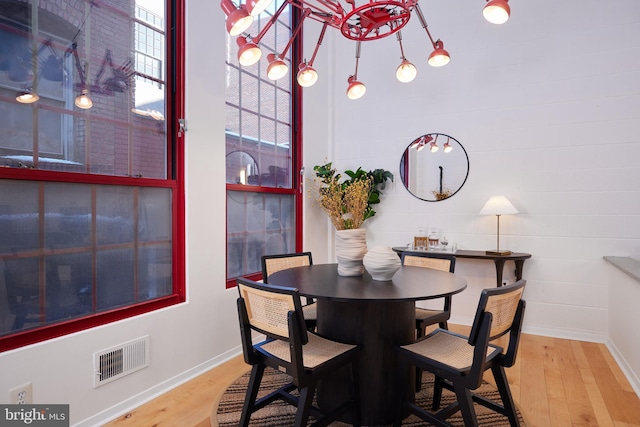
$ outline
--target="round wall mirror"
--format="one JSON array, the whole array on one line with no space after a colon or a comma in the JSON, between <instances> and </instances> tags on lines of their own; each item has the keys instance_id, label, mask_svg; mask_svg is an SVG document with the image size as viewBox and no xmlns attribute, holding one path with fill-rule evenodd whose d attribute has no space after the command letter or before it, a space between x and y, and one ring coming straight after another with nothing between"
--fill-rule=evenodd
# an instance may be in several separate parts
<instances>
[{"instance_id":1,"label":"round wall mirror","mask_svg":"<svg viewBox=\"0 0 640 427\"><path fill-rule=\"evenodd\" d=\"M439 201L447 199L457 193L465 183L469 173L469 160L465 149L456 139L448 135L440 133L430 133L418 137L408 145L403 154L400 163L400 176L405 187L413 196L426 201Z\"/></svg>"}]
</instances>

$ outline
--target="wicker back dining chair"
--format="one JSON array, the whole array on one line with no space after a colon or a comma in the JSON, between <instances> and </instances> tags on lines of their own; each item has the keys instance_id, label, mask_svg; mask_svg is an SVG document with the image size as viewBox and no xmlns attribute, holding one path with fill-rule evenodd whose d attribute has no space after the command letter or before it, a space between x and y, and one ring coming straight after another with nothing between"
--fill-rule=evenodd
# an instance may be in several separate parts
<instances>
[{"instance_id":1,"label":"wicker back dining chair","mask_svg":"<svg viewBox=\"0 0 640 427\"><path fill-rule=\"evenodd\" d=\"M446 426L445 419L460 409L466 427L477 426L478 422L473 404L476 402L506 416L512 426L520 426L504 368L514 366L519 343L526 302L522 298L526 282L521 280L511 285L488 289L482 291L472 327L469 336L465 336L441 329L437 329L413 344L395 347L401 365L409 364L435 375L432 411L439 410L443 387L454 391L457 401L437 412L430 412L407 400L403 401L404 414L414 414L433 425ZM502 403L492 401L472 393L482 384L483 373L491 368ZM491 342L509 333L507 351ZM397 419L393 426L400 426L402 419Z\"/></svg>"},{"instance_id":2,"label":"wicker back dining chair","mask_svg":"<svg viewBox=\"0 0 640 427\"><path fill-rule=\"evenodd\" d=\"M403 252L401 259L403 265L434 269L454 273L456 260L454 255L435 252L422 252ZM416 339L419 339L426 334L426 328L437 323L441 329L448 329L448 321L451 315L451 308L452 296L450 295L443 298L443 306L442 310L422 308L416 306L415 310L416 322ZM422 371L416 368L416 391L420 391L422 386Z\"/></svg>"},{"instance_id":3,"label":"wicker back dining chair","mask_svg":"<svg viewBox=\"0 0 640 427\"><path fill-rule=\"evenodd\" d=\"M361 346L339 343L319 336L306 329L303 317L299 293L296 288L289 288L260 283L240 278L238 284L239 297L237 301L243 350L245 362L252 365L251 375L244 402L240 423L240 427L247 427L252 413L279 399L297 407L294 426L299 427L306 426L310 415L314 418L316 425L328 425L351 410L354 426L360 427L360 412L356 360L361 350ZM326 412L313 405L314 394L319 381L327 375L346 367L351 371L351 382L346 385L350 391L348 400ZM257 397L266 366L284 372L291 376L291 383L258 399ZM252 331L266 335L266 340L256 344L252 344ZM298 389L298 396L291 393L294 389Z\"/></svg>"},{"instance_id":4,"label":"wicker back dining chair","mask_svg":"<svg viewBox=\"0 0 640 427\"><path fill-rule=\"evenodd\" d=\"M405 251L402 255L402 264L408 266L414 266L426 268L430 268L453 273L455 269L455 263L456 259L454 255L434 252L409 252ZM442 310L427 309L416 307L416 328L417 338L421 338L425 333L428 326L438 323L441 329L448 329L447 321L449 320L451 313L451 296L444 297L444 305Z\"/></svg>"},{"instance_id":5,"label":"wicker back dining chair","mask_svg":"<svg viewBox=\"0 0 640 427\"><path fill-rule=\"evenodd\" d=\"M281 270L296 267L313 265L311 252L300 252L298 253L265 255L261 257L262 273L263 283L269 283L268 278L270 275ZM307 328L312 331L315 330L317 323L317 306L313 298L306 297L306 303L303 307L303 312Z\"/></svg>"}]
</instances>

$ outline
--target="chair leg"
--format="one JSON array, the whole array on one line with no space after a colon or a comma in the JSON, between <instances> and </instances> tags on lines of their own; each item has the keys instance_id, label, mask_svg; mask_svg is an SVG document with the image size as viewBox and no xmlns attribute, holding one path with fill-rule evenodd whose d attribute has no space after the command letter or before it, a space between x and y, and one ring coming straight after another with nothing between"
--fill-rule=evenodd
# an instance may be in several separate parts
<instances>
[{"instance_id":1,"label":"chair leg","mask_svg":"<svg viewBox=\"0 0 640 427\"><path fill-rule=\"evenodd\" d=\"M434 381L432 408L433 411L437 411L439 409L441 400L444 381L444 379L438 376L435 376Z\"/></svg>"},{"instance_id":2,"label":"chair leg","mask_svg":"<svg viewBox=\"0 0 640 427\"><path fill-rule=\"evenodd\" d=\"M300 390L300 394L294 425L294 427L306 427L310 412L311 407L313 400L315 392L316 384L311 385Z\"/></svg>"},{"instance_id":3,"label":"chair leg","mask_svg":"<svg viewBox=\"0 0 640 427\"><path fill-rule=\"evenodd\" d=\"M351 363L350 367L351 369L352 381L350 387L351 393L351 397L353 402L353 406L352 413L353 413L352 424L353 427L361 427L361 406L360 408L359 373L358 368L355 363Z\"/></svg>"},{"instance_id":4,"label":"chair leg","mask_svg":"<svg viewBox=\"0 0 640 427\"><path fill-rule=\"evenodd\" d=\"M446 320L442 322L439 322L439 327L442 329L448 330L448 324Z\"/></svg>"},{"instance_id":5,"label":"chair leg","mask_svg":"<svg viewBox=\"0 0 640 427\"><path fill-rule=\"evenodd\" d=\"M478 427L477 419L473 403L471 391L467 388L461 385L454 383L454 389L462 416L464 421L465 427Z\"/></svg>"},{"instance_id":6,"label":"chair leg","mask_svg":"<svg viewBox=\"0 0 640 427\"><path fill-rule=\"evenodd\" d=\"M415 389L416 393L421 391L422 387L422 371L420 368L416 367L415 380ZM421 325L421 326L416 329L416 339L419 339L423 337L426 333L426 326Z\"/></svg>"},{"instance_id":7,"label":"chair leg","mask_svg":"<svg viewBox=\"0 0 640 427\"><path fill-rule=\"evenodd\" d=\"M249 425L251 414L253 413L257 396L265 368L265 365L259 364L253 365L253 366L245 397L239 427L248 427Z\"/></svg>"},{"instance_id":8,"label":"chair leg","mask_svg":"<svg viewBox=\"0 0 640 427\"><path fill-rule=\"evenodd\" d=\"M416 367L415 378L415 389L416 393L420 392L422 388L422 376L423 372L420 368Z\"/></svg>"},{"instance_id":9,"label":"chair leg","mask_svg":"<svg viewBox=\"0 0 640 427\"><path fill-rule=\"evenodd\" d=\"M514 403L504 369L502 366L492 366L492 372L502 400L505 411L505 415L508 417L511 427L518 427L520 426L516 411L515 403Z\"/></svg>"},{"instance_id":10,"label":"chair leg","mask_svg":"<svg viewBox=\"0 0 640 427\"><path fill-rule=\"evenodd\" d=\"M396 400L392 403L395 408L395 412L393 418L393 427L401 427L405 414L405 402L407 395L406 387L408 386L408 381L401 379L397 383L397 389L395 395ZM412 364L408 363L406 359L401 355L398 356L398 373L403 373L408 372L415 367ZM404 374L401 377L406 378Z\"/></svg>"}]
</instances>

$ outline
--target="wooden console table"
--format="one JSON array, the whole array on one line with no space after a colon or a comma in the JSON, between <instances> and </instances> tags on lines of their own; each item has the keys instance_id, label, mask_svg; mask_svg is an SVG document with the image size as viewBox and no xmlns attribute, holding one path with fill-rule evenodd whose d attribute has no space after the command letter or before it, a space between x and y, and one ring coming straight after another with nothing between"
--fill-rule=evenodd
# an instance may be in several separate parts
<instances>
[{"instance_id":1,"label":"wooden console table","mask_svg":"<svg viewBox=\"0 0 640 427\"><path fill-rule=\"evenodd\" d=\"M515 267L515 272L516 280L522 279L524 263L527 259L531 258L532 255L527 253L518 253L514 252L509 255L489 255L484 252L486 251L468 250L458 250L452 254L457 258L479 259L484 260L491 260L494 262L496 269L496 281L498 287L502 286L502 280L505 261L514 261ZM394 247L392 248L400 257L403 252L409 250L404 247ZM411 252L420 252L416 250L411 250Z\"/></svg>"}]
</instances>

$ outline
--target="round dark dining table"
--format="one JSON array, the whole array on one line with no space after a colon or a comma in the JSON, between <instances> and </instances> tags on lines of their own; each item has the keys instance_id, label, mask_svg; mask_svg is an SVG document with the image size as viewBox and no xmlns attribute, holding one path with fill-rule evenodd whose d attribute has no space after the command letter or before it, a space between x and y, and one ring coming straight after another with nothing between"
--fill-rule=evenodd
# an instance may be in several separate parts
<instances>
[{"instance_id":1,"label":"round dark dining table","mask_svg":"<svg viewBox=\"0 0 640 427\"><path fill-rule=\"evenodd\" d=\"M415 340L415 301L440 298L462 292L468 286L465 279L452 273L426 268L403 266L396 272L391 281L375 281L366 270L361 276L339 276L337 270L337 264L315 264L310 266L298 267L279 271L269 276L269 284L297 288L301 295L317 299L317 332L322 336L345 343L363 344L363 352L358 363L362 421L362 425L377 426L392 424L396 413L400 410L401 386L406 383L404 391L408 398L413 398L415 383L412 379L415 371L407 368L402 373L393 350L393 346L409 344ZM317 398L320 407L330 408L343 401L347 393L348 372L342 372L319 385Z\"/></svg>"}]
</instances>

